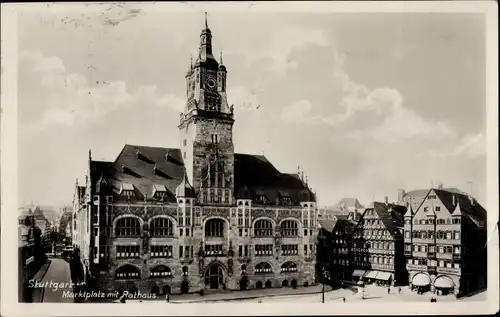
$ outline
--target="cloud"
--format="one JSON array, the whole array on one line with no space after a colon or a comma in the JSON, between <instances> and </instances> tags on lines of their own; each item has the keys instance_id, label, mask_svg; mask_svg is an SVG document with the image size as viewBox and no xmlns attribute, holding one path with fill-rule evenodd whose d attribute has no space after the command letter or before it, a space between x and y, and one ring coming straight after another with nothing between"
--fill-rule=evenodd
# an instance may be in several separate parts
<instances>
[{"instance_id":1,"label":"cloud","mask_svg":"<svg viewBox=\"0 0 500 317\"><path fill-rule=\"evenodd\" d=\"M306 119L310 112L312 107L311 102L307 100L300 100L287 107L282 110L281 117L284 121L295 123L306 123L309 121Z\"/></svg>"},{"instance_id":2,"label":"cloud","mask_svg":"<svg viewBox=\"0 0 500 317\"><path fill-rule=\"evenodd\" d=\"M184 111L186 103L185 99L181 98L176 95L172 93L171 93L159 98L155 104L155 105L159 107L167 107L172 109L180 113Z\"/></svg>"},{"instance_id":3,"label":"cloud","mask_svg":"<svg viewBox=\"0 0 500 317\"><path fill-rule=\"evenodd\" d=\"M131 92L125 81L100 81L90 84L85 76L65 72L64 62L59 58L54 56L45 56L38 52L22 52L20 61L29 65L28 69L40 76L40 83L50 102L48 108L42 116L42 124L58 124L71 126L75 124L99 121L109 114L119 109L139 105L146 106L150 105L167 106L176 111L182 111L184 101L173 94L159 95L156 86L140 86Z\"/></svg>"}]
</instances>

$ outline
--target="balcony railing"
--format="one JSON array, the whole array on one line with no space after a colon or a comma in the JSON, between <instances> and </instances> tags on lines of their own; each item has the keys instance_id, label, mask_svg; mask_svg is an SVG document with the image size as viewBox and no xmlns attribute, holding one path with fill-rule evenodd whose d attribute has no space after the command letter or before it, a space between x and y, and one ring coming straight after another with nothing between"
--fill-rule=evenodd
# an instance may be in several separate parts
<instances>
[{"instance_id":1,"label":"balcony railing","mask_svg":"<svg viewBox=\"0 0 500 317\"><path fill-rule=\"evenodd\" d=\"M427 257L430 258L436 258L436 252L432 251L428 251L427 253Z\"/></svg>"},{"instance_id":2,"label":"balcony railing","mask_svg":"<svg viewBox=\"0 0 500 317\"><path fill-rule=\"evenodd\" d=\"M405 250L404 253L405 257L411 257L412 255L412 251L410 250Z\"/></svg>"},{"instance_id":3,"label":"balcony railing","mask_svg":"<svg viewBox=\"0 0 500 317\"><path fill-rule=\"evenodd\" d=\"M437 267L437 273L446 274L459 274L461 273L461 269L459 268L451 268L445 267L447 268L441 267Z\"/></svg>"},{"instance_id":4,"label":"balcony railing","mask_svg":"<svg viewBox=\"0 0 500 317\"><path fill-rule=\"evenodd\" d=\"M453 260L458 261L460 261L462 258L461 254L455 253L453 255Z\"/></svg>"},{"instance_id":5,"label":"balcony railing","mask_svg":"<svg viewBox=\"0 0 500 317\"><path fill-rule=\"evenodd\" d=\"M427 266L425 265L407 264L406 266L408 270L410 270L425 271L427 268Z\"/></svg>"}]
</instances>

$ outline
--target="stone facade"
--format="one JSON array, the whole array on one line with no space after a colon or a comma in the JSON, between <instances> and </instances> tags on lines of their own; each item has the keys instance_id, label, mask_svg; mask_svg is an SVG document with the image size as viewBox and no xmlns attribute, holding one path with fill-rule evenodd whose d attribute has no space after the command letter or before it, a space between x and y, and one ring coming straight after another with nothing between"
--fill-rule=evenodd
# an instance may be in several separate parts
<instances>
[{"instance_id":1,"label":"stone facade","mask_svg":"<svg viewBox=\"0 0 500 317\"><path fill-rule=\"evenodd\" d=\"M140 292L151 292L156 284L161 290L168 284L172 293L181 293L181 286L184 281L188 283L188 292L197 292L208 288L204 281L208 269L213 265L219 266L223 272L223 284L227 289L238 290L243 277L246 276L248 283L247 289L256 288L259 280L265 288L267 280L271 282L270 287L281 287L285 280L290 287L294 279L297 286L314 285L314 253L304 254L304 249L299 246L297 255L281 255L280 244L300 245L315 245L316 233L311 227L305 228L302 221L315 205L300 208L278 209L261 207L257 209L241 206L216 208L196 206L192 226L183 228L192 229L192 236L181 236L176 215L178 205L167 206L109 204L105 203L99 207L108 209L113 226L109 237L101 236L101 244L109 248L109 254L102 253L98 281L99 290L115 291L121 288L128 290L135 286ZM114 233L116 221L124 217L137 217L140 221L142 229L156 217L168 217L174 225L174 237L146 239L144 229L137 238L118 238ZM252 226L238 226L237 215L244 210L253 224L260 219L270 219L274 225L272 237L255 237ZM294 220L299 224L298 233L308 230L308 236L284 237L279 241L275 236L283 220ZM222 238L206 237L204 233L204 226L208 219L223 218L227 225ZM120 245L139 245L140 255L133 259L117 259L116 247ZM116 279L116 270L125 265L133 265L140 271L140 279ZM150 254L150 246L159 244L172 246L172 258L153 258ZM216 241L224 245L223 255L219 256L204 255L201 248L206 244ZM168 277L151 277L151 270L160 265L167 265L173 274ZM265 245L273 244L273 255L261 256L255 255L255 245ZM261 263L269 263L272 269L270 273L255 273L255 266ZM288 262L296 263L297 270L293 272L281 272L282 265ZM180 256L179 247L192 246L194 250L192 258L191 254ZM239 245L249 247L249 254L240 256L238 250ZM248 229L248 236L239 236L239 229ZM197 220L196 213L201 211L201 217ZM187 267L187 276L182 270Z\"/></svg>"},{"instance_id":2,"label":"stone facade","mask_svg":"<svg viewBox=\"0 0 500 317\"><path fill-rule=\"evenodd\" d=\"M180 149L173 149L126 145L114 162L93 161L89 152L86 186L76 186L74 201L73 240L81 258L90 275L91 285L102 290L112 291L123 290L160 293L182 293L224 289L232 290L271 287L312 285L315 281L314 275L317 214L316 199L302 175L281 173L263 156L234 153L232 128L234 122L233 107L228 105L225 91L227 69L212 56L211 33L207 24L202 32L198 59L190 67L186 75L187 97L185 111L179 115Z\"/></svg>"}]
</instances>

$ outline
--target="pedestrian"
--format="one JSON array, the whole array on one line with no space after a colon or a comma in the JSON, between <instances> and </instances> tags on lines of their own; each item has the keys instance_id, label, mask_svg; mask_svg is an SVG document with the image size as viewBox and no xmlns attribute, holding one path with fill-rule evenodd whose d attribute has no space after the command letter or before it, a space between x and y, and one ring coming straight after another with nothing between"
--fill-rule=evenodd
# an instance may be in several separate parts
<instances>
[{"instance_id":1,"label":"pedestrian","mask_svg":"<svg viewBox=\"0 0 500 317\"><path fill-rule=\"evenodd\" d=\"M165 297L167 302L168 303L169 303L170 297L168 293L167 293Z\"/></svg>"},{"instance_id":2,"label":"pedestrian","mask_svg":"<svg viewBox=\"0 0 500 317\"><path fill-rule=\"evenodd\" d=\"M398 293L401 294L401 287L398 287Z\"/></svg>"},{"instance_id":3,"label":"pedestrian","mask_svg":"<svg viewBox=\"0 0 500 317\"><path fill-rule=\"evenodd\" d=\"M388 294L390 294L390 287L388 287Z\"/></svg>"},{"instance_id":4,"label":"pedestrian","mask_svg":"<svg viewBox=\"0 0 500 317\"><path fill-rule=\"evenodd\" d=\"M343 297L343 301L345 304L346 300L345 297Z\"/></svg>"}]
</instances>

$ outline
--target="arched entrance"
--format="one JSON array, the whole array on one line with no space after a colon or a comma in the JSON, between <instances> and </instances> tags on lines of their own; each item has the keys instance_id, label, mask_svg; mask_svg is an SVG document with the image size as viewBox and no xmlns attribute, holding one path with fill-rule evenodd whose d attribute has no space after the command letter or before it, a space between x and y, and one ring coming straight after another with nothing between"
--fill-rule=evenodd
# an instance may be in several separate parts
<instances>
[{"instance_id":1,"label":"arched entrance","mask_svg":"<svg viewBox=\"0 0 500 317\"><path fill-rule=\"evenodd\" d=\"M272 283L269 279L267 282L266 280L265 287L266 288L271 288L272 287Z\"/></svg>"},{"instance_id":2,"label":"arched entrance","mask_svg":"<svg viewBox=\"0 0 500 317\"><path fill-rule=\"evenodd\" d=\"M210 289L219 289L219 288L224 281L224 277L223 270L221 266L217 264L214 264L208 268L205 273L205 284L208 285Z\"/></svg>"},{"instance_id":3,"label":"arched entrance","mask_svg":"<svg viewBox=\"0 0 500 317\"><path fill-rule=\"evenodd\" d=\"M297 286L297 282L294 278L291 282L291 286L295 289Z\"/></svg>"},{"instance_id":4,"label":"arched entrance","mask_svg":"<svg viewBox=\"0 0 500 317\"><path fill-rule=\"evenodd\" d=\"M282 287L288 287L288 280L284 280L283 282L282 280Z\"/></svg>"},{"instance_id":5,"label":"arched entrance","mask_svg":"<svg viewBox=\"0 0 500 317\"><path fill-rule=\"evenodd\" d=\"M188 281L184 280L183 282L182 280L181 287L181 294L187 294L189 291L189 285Z\"/></svg>"},{"instance_id":6,"label":"arched entrance","mask_svg":"<svg viewBox=\"0 0 500 317\"><path fill-rule=\"evenodd\" d=\"M240 290L246 290L248 285L248 278L245 276L243 276L240 281Z\"/></svg>"},{"instance_id":7,"label":"arched entrance","mask_svg":"<svg viewBox=\"0 0 500 317\"><path fill-rule=\"evenodd\" d=\"M263 286L261 281L258 281L256 284L256 288L259 289L263 288L261 287Z\"/></svg>"}]
</instances>

